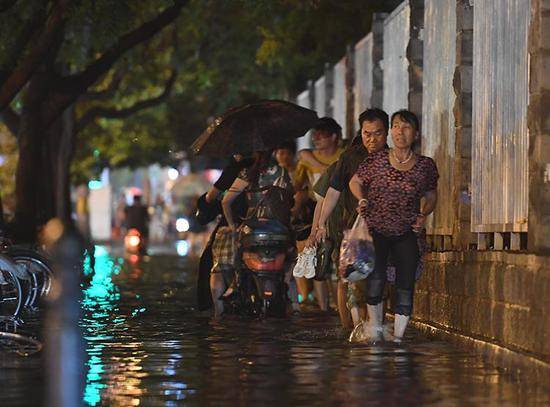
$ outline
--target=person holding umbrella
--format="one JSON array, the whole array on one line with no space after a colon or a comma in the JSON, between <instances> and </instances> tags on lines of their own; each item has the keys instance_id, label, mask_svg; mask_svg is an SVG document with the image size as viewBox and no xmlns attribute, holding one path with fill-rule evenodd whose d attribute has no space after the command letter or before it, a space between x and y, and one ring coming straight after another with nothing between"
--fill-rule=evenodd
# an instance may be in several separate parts
<instances>
[{"instance_id":1,"label":"person holding umbrella","mask_svg":"<svg viewBox=\"0 0 550 407\"><path fill-rule=\"evenodd\" d=\"M248 208L247 218L254 214L258 218L262 217L276 219L286 226L290 225L290 212L293 202L293 187L288 170L272 162L272 151L260 151L252 154L254 160L251 166L242 170L229 189L222 200L222 208L229 227L234 232L236 232L238 225L232 215L231 210L231 205L236 198L245 190L247 194ZM265 194L271 187L277 187L286 192L282 195L281 199L275 202L267 198Z\"/></svg>"},{"instance_id":2,"label":"person holding umbrella","mask_svg":"<svg viewBox=\"0 0 550 407\"><path fill-rule=\"evenodd\" d=\"M210 126L196 139L191 148L194 153L222 157L236 154L253 155L253 165L242 171L226 193L222 201L222 208L230 230L236 232L238 226L230 209L232 202L246 189L249 207L249 211L254 211L255 217L268 216L280 220L283 225L290 225L290 212L293 202L293 190L288 171L276 165L271 165L272 150L282 143L304 135L318 120L316 112L286 101L272 100L266 100L230 109L212 122ZM264 187L268 191L276 187L275 193L263 195L260 190Z\"/></svg>"}]
</instances>

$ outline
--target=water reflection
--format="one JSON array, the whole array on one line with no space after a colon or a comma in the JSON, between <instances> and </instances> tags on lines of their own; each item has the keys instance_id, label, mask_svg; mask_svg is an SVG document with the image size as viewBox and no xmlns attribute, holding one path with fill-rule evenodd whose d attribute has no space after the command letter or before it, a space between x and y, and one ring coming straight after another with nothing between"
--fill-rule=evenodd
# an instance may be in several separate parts
<instances>
[{"instance_id":1,"label":"water reflection","mask_svg":"<svg viewBox=\"0 0 550 407\"><path fill-rule=\"evenodd\" d=\"M112 275L120 271L120 264L114 262L103 246L95 246L95 270L92 270L88 260L84 266L84 274L91 278L89 286L84 289L82 304L84 315L81 325L87 344L88 360L86 364L87 369L84 396L85 403L91 406L99 405L101 398L101 391L107 386L103 383L104 365L102 359L103 350L105 346L104 341L111 341L113 337L108 330L111 316L116 310L116 305L121 296L112 280ZM118 317L117 322L123 322Z\"/></svg>"},{"instance_id":2,"label":"water reflection","mask_svg":"<svg viewBox=\"0 0 550 407\"><path fill-rule=\"evenodd\" d=\"M142 342L118 342L120 333L128 330L126 313L120 306L121 293L119 288L113 281L121 272L124 262L122 258L115 259L101 246L96 246L95 270L85 266L85 274L91 277L88 287L84 289L82 305L84 315L81 323L87 343L87 352L88 356L84 402L91 406L100 405L106 402L111 405L139 405L139 397L143 392L141 385L141 378L148 375L143 373L142 362L147 355L141 348ZM115 346L119 348L130 349L130 353L121 355L105 354L105 348L110 349ZM134 267L129 275L130 279L137 279L141 274L138 267ZM131 310L130 317L134 317L140 313L146 311L144 307Z\"/></svg>"},{"instance_id":3,"label":"water reflection","mask_svg":"<svg viewBox=\"0 0 550 407\"><path fill-rule=\"evenodd\" d=\"M189 257L179 257L172 245L172 254L139 259L135 264L107 252L106 248L97 246L96 271L86 270L88 281L83 287L83 314L81 325L87 344L86 385L83 402L89 406L256 405L370 405L374 406L415 405L550 405L548 388L528 381L520 382L503 372L484 364L479 357L456 349L448 343L429 340L411 331L402 347L387 345L372 347L346 343L346 334L339 330L336 317L309 313L283 320L255 321L230 317L220 323L211 321L208 314L195 311L194 265ZM44 403L42 395L44 375L39 358L11 358L0 353L0 380L8 390L0 393L0 406L39 406Z\"/></svg>"},{"instance_id":4,"label":"water reflection","mask_svg":"<svg viewBox=\"0 0 550 407\"><path fill-rule=\"evenodd\" d=\"M88 358L84 402L91 406L103 405L126 406L132 405L165 406L186 404L197 405L249 405L253 404L328 405L338 404L355 405L447 404L454 405L501 404L524 405L548 401L548 392L542 387L532 384L520 386L509 376L484 364L477 356L456 350L445 342L432 342L412 332L403 347L387 345L372 347L346 343L346 334L339 330L336 317L312 313L283 320L255 321L233 317L228 318L220 323L211 321L207 313L198 313L195 309L195 282L192 278L194 267L189 258L180 256L177 247L174 255L138 259L135 263L114 257L101 247L97 249L96 269L84 291L82 326L86 336Z\"/></svg>"}]
</instances>

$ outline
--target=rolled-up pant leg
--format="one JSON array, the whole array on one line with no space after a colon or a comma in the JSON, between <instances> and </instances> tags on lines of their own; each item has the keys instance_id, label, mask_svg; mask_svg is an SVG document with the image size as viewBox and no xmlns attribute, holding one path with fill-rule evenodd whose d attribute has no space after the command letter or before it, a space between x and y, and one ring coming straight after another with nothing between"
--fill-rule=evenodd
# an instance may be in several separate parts
<instances>
[{"instance_id":1,"label":"rolled-up pant leg","mask_svg":"<svg viewBox=\"0 0 550 407\"><path fill-rule=\"evenodd\" d=\"M370 305L378 305L382 300L384 287L387 277L386 271L390 249L390 240L386 237L373 231L373 242L375 249L375 266L373 271L367 278L366 302Z\"/></svg>"},{"instance_id":2,"label":"rolled-up pant leg","mask_svg":"<svg viewBox=\"0 0 550 407\"><path fill-rule=\"evenodd\" d=\"M419 252L416 233L411 232L393 241L391 247L391 252L395 261L396 269L396 290L395 307L394 312L401 315L410 316L412 312L414 290L416 271L419 259Z\"/></svg>"}]
</instances>

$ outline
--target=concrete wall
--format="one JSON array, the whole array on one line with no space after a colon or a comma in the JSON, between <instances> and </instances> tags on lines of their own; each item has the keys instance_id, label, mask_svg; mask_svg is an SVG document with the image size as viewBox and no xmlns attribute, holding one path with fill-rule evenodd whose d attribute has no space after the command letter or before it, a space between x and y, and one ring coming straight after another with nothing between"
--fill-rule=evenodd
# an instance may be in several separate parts
<instances>
[{"instance_id":1,"label":"concrete wall","mask_svg":"<svg viewBox=\"0 0 550 407\"><path fill-rule=\"evenodd\" d=\"M414 309L414 316L418 321L495 345L499 348L532 358L550 374L550 298L550 262L548 257L517 253L464 251L460 252L430 253L424 274L417 284ZM502 360L498 364L506 362Z\"/></svg>"}]
</instances>

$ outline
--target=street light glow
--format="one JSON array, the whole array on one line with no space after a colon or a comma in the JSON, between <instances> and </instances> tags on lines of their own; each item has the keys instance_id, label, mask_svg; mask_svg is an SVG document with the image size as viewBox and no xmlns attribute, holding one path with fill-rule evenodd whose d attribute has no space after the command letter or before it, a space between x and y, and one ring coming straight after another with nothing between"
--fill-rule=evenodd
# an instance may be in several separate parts
<instances>
[{"instance_id":1,"label":"street light glow","mask_svg":"<svg viewBox=\"0 0 550 407\"><path fill-rule=\"evenodd\" d=\"M175 181L179 176L179 172L178 170L174 168L170 168L168 171L168 176L170 180Z\"/></svg>"},{"instance_id":2,"label":"street light glow","mask_svg":"<svg viewBox=\"0 0 550 407\"><path fill-rule=\"evenodd\" d=\"M189 230L190 226L189 222L187 219L183 218L178 218L176 222L176 230L181 233L186 232Z\"/></svg>"}]
</instances>

